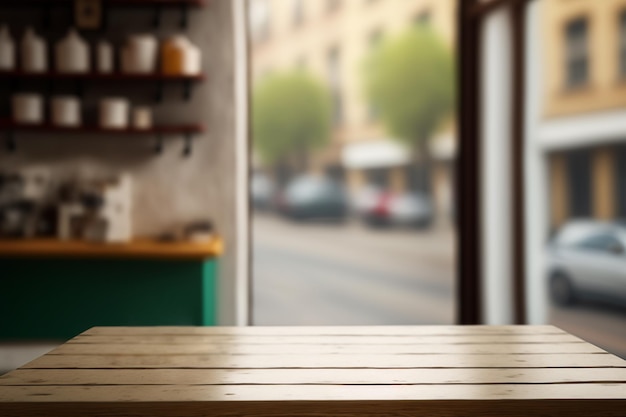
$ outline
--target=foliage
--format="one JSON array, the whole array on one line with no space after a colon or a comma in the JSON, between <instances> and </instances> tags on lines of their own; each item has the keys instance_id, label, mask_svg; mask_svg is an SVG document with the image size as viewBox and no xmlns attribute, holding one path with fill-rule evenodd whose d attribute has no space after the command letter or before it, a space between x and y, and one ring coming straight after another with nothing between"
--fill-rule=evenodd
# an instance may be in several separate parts
<instances>
[{"instance_id":1,"label":"foliage","mask_svg":"<svg viewBox=\"0 0 626 417\"><path fill-rule=\"evenodd\" d=\"M394 137L410 145L424 149L427 141L453 112L455 95L453 58L450 50L428 26L414 28L393 39L385 40L367 57L365 69L365 88L368 98L376 108L383 122Z\"/></svg>"},{"instance_id":2,"label":"foliage","mask_svg":"<svg viewBox=\"0 0 626 417\"><path fill-rule=\"evenodd\" d=\"M254 144L263 161L270 164L296 153L305 154L308 150L321 147L327 143L330 135L331 123L331 103L329 93L323 85L306 73L301 71L292 72L268 76L254 91L253 102L253 126Z\"/></svg>"}]
</instances>

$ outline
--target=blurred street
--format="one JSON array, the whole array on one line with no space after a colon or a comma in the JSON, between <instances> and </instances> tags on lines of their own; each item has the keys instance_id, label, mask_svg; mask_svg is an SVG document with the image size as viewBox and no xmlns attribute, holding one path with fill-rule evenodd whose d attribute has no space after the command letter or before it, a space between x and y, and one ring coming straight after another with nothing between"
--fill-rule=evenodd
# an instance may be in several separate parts
<instances>
[{"instance_id":1,"label":"blurred street","mask_svg":"<svg viewBox=\"0 0 626 417\"><path fill-rule=\"evenodd\" d=\"M293 223L272 216L258 215L253 220L254 292L254 325L380 325L389 324L453 324L454 236L453 231L432 228L425 231L407 230L371 230L351 221L345 224Z\"/></svg>"},{"instance_id":2,"label":"blurred street","mask_svg":"<svg viewBox=\"0 0 626 417\"><path fill-rule=\"evenodd\" d=\"M408 324L450 324L454 322L454 232L451 228L434 227L423 231L407 229L387 230L369 229L353 221L343 224L301 223L289 222L274 216L256 214L253 221L253 252L254 260L253 279L254 297L254 325L375 325ZM586 304L567 308L551 307L550 322L588 341L626 358L626 311L592 304Z\"/></svg>"}]
</instances>

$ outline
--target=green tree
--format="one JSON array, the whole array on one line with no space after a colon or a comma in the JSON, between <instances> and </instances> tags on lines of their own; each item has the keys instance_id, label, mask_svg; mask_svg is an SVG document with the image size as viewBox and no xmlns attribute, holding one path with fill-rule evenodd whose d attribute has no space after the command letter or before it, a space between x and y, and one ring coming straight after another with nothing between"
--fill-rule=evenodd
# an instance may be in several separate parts
<instances>
[{"instance_id":1,"label":"green tree","mask_svg":"<svg viewBox=\"0 0 626 417\"><path fill-rule=\"evenodd\" d=\"M369 54L365 62L365 89L367 97L375 107L381 120L393 137L405 143L413 149L415 162L421 161L428 170L430 163L428 141L442 124L448 120L452 114L455 100L454 63L451 51L428 26L413 28L393 39L385 40ZM422 187L426 186L423 176L420 181Z\"/></svg>"},{"instance_id":2,"label":"green tree","mask_svg":"<svg viewBox=\"0 0 626 417\"><path fill-rule=\"evenodd\" d=\"M253 101L253 129L254 145L264 163L272 165L284 165L288 158L299 158L299 165L305 170L307 166L309 151L323 146L328 142L331 126L331 103L329 93L323 85L306 73L301 71L273 75L261 82L254 92Z\"/></svg>"}]
</instances>

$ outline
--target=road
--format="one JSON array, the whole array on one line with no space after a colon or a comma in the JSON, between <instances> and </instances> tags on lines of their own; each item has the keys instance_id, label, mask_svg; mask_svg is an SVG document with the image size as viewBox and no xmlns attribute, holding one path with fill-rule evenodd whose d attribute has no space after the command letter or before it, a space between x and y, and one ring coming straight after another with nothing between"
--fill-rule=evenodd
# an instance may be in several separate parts
<instances>
[{"instance_id":1,"label":"road","mask_svg":"<svg viewBox=\"0 0 626 417\"><path fill-rule=\"evenodd\" d=\"M291 223L270 217L261 217L254 220L254 270L253 275L255 324L296 325L437 324L452 323L454 319L453 286L454 244L452 231L422 232L402 230L369 230L352 223L342 225L299 223Z\"/></svg>"},{"instance_id":2,"label":"road","mask_svg":"<svg viewBox=\"0 0 626 417\"><path fill-rule=\"evenodd\" d=\"M454 293L455 246L454 233L450 228L438 227L426 231L404 230L371 230L353 222L344 224L302 223L287 222L269 215L256 215L253 222L253 301L254 325L353 325L452 324L455 316ZM626 311L591 305L564 308L550 307L550 322L589 341L626 358Z\"/></svg>"}]
</instances>

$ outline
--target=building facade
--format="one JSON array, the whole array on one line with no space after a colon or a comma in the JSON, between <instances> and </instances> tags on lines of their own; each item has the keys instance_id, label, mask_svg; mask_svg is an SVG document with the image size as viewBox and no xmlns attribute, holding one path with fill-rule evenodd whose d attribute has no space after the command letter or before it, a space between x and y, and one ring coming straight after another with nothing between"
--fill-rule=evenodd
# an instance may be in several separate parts
<instances>
[{"instance_id":1,"label":"building facade","mask_svg":"<svg viewBox=\"0 0 626 417\"><path fill-rule=\"evenodd\" d=\"M543 59L544 118L539 139L548 161L550 200L550 222L553 229L572 218L593 218L603 220L626 218L626 0L542 0L543 37L545 41Z\"/></svg>"},{"instance_id":2,"label":"building facade","mask_svg":"<svg viewBox=\"0 0 626 417\"><path fill-rule=\"evenodd\" d=\"M414 0L400 1L378 0L253 0L251 4L252 68L254 82L258 82L269 74L297 68L304 69L329 86L332 95L334 128L330 145L313 156L309 169L344 178L351 190L356 190L367 184L377 185L393 191L401 192L411 187L411 152L389 136L376 115L376 111L363 95L362 62L374 46L385 37L397 34L413 25L430 25L450 48L454 48L456 0ZM451 210L453 190L453 161L456 150L454 123L431 139L431 154L435 162L430 177L431 190L440 213Z\"/></svg>"}]
</instances>

